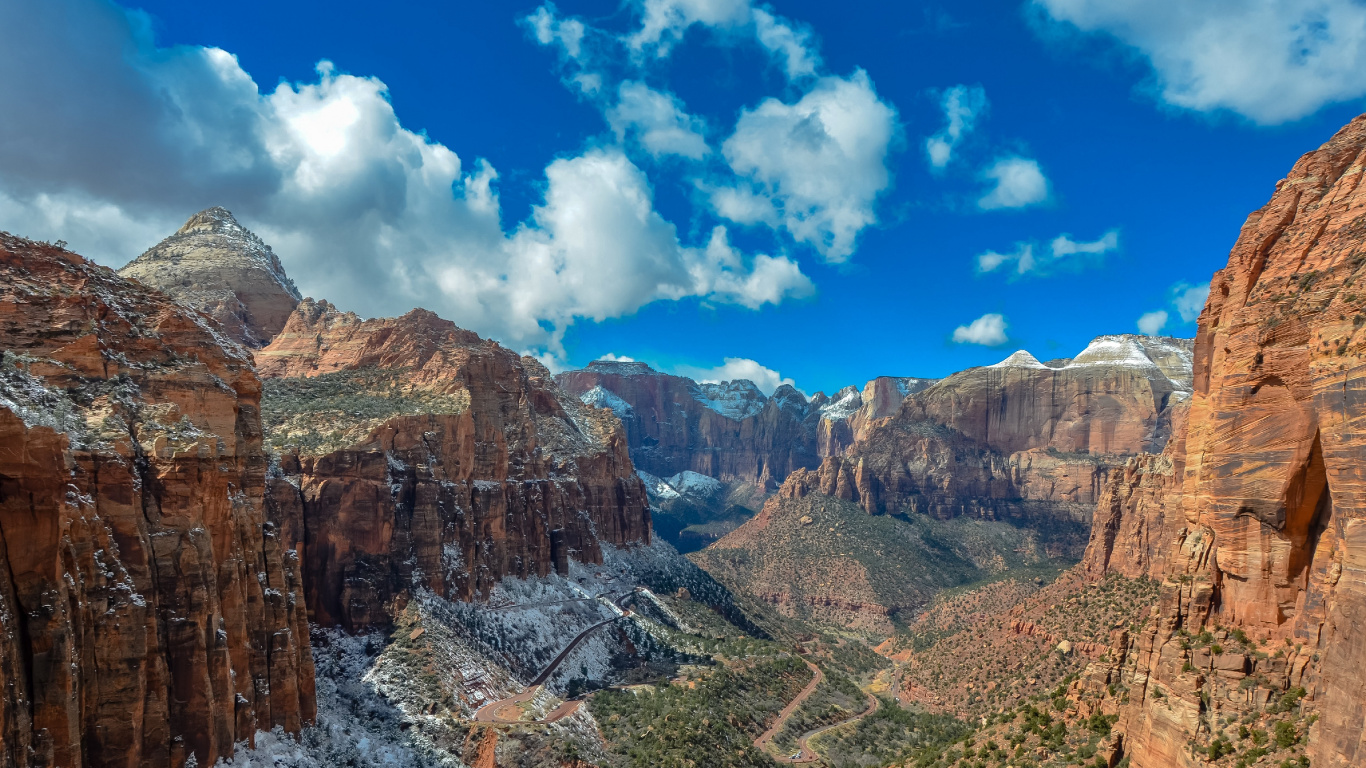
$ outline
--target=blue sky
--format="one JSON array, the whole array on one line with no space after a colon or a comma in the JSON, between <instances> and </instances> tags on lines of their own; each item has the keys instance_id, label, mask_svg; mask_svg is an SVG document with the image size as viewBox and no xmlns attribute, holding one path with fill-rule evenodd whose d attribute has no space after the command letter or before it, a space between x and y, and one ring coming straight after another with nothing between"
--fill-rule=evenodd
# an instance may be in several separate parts
<instances>
[{"instance_id":1,"label":"blue sky","mask_svg":"<svg viewBox=\"0 0 1366 768\"><path fill-rule=\"evenodd\" d=\"M1201 288L1222 265L1246 215L1264 203L1291 165L1360 111L1366 86L1365 6L1356 0L1107 3L1100 0L929 3L630 0L623 2L413 2L394 9L347 2L136 3L66 0L38 4L0 0L0 27L28 32L0 55L0 99L20 107L0 117L0 230L64 241L100 262L120 266L205 206L224 204L275 247L300 289L366 315L396 314L418 304L557 366L577 366L611 353L702 378L749 374L766 389L787 378L810 394L883 375L939 376L1026 348L1042 359L1076 354L1093 335L1140 330L1192 336Z\"/></svg>"}]
</instances>

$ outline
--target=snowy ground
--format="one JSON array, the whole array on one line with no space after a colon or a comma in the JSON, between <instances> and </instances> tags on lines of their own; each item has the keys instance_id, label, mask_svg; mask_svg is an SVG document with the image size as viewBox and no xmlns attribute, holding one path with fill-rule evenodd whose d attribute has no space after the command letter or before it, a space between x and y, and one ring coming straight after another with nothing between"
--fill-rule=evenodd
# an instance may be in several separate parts
<instances>
[{"instance_id":1,"label":"snowy ground","mask_svg":"<svg viewBox=\"0 0 1366 768\"><path fill-rule=\"evenodd\" d=\"M619 620L593 632L564 660L528 709L530 719L555 707L563 696L621 682L634 670L637 675L692 659L674 650L678 622L652 595L634 592L639 586L669 595L683 587L699 598L729 607L729 594L666 543L658 541L651 546L620 549L605 547L603 565L572 563L568 577L503 580L484 604L450 602L430 593L417 593L396 618L392 631L351 636L334 629L315 629L313 641L319 703L318 722L296 739L281 732L258 734L254 750L241 744L233 761L219 762L226 768L321 768L325 766L374 766L460 768L473 712L484 704L521 692L581 631L607 619ZM500 741L499 756L516 754L514 762L526 765L551 764L568 747L585 756L602 756L604 748L598 729L586 707L556 723L515 728ZM624 617L613 601L629 593L630 617Z\"/></svg>"}]
</instances>

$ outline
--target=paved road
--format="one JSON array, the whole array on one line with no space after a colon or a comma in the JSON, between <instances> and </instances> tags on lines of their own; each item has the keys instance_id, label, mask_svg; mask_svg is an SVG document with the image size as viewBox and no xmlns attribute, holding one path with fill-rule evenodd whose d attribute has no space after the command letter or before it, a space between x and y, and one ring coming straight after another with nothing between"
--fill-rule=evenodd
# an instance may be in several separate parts
<instances>
[{"instance_id":1,"label":"paved road","mask_svg":"<svg viewBox=\"0 0 1366 768\"><path fill-rule=\"evenodd\" d=\"M577 701L565 701L541 719L532 721L502 718L501 713L506 708L532 700L543 684L576 647L592 633L598 629L632 614L626 610L622 616L616 616L597 623L580 632L542 671L522 693L486 704L478 709L473 717L476 722L493 723L547 723L554 722L567 716L577 710L581 702ZM618 597L613 602L621 609L625 600L634 593L630 592Z\"/></svg>"},{"instance_id":2,"label":"paved road","mask_svg":"<svg viewBox=\"0 0 1366 768\"><path fill-rule=\"evenodd\" d=\"M880 705L879 698L868 693L868 707L861 713L842 721L807 731L797 738L798 750L796 756L769 754L778 762L794 764L815 762L819 757L809 746L809 740L818 735L865 718L876 712ZM805 662L816 672L816 678L780 713L779 720L754 743L757 748L766 751L772 740L795 711L813 692L823 679L823 673L809 661ZM894 695L899 687L900 669L893 674L893 689Z\"/></svg>"},{"instance_id":3,"label":"paved road","mask_svg":"<svg viewBox=\"0 0 1366 768\"><path fill-rule=\"evenodd\" d=\"M803 659L814 674L813 679L779 714L778 718L772 726L754 741L754 746L762 751L771 752L768 748L771 744L772 740L783 727L791 716L814 692L824 679L824 674L816 665L807 660ZM780 757L779 760L785 762L795 762L789 757Z\"/></svg>"}]
</instances>

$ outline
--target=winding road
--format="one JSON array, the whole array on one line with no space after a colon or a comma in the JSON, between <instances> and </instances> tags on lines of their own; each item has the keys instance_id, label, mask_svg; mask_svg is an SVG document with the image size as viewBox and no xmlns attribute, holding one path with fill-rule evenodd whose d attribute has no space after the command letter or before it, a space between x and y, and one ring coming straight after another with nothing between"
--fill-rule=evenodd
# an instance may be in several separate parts
<instances>
[{"instance_id":1,"label":"winding road","mask_svg":"<svg viewBox=\"0 0 1366 768\"><path fill-rule=\"evenodd\" d=\"M551 723L559 720L571 714L577 710L582 702L575 700L565 701L549 712L542 718L536 720L506 719L501 716L501 712L506 708L531 701L545 682L577 646L596 630L631 615L631 611L625 609L623 605L626 599L633 595L634 591L617 597L613 602L623 613L590 626L579 633L538 675L522 693L492 702L481 707L474 714L474 721L485 723L518 724Z\"/></svg>"},{"instance_id":2,"label":"winding road","mask_svg":"<svg viewBox=\"0 0 1366 768\"><path fill-rule=\"evenodd\" d=\"M796 764L815 762L819 757L809 746L809 739L826 732L847 725L869 716L876 712L880 705L880 700L874 695L868 694L868 707L862 712L854 716L838 722L807 731L797 738L798 751L792 755L778 755L769 749L773 740L796 710L815 690L824 679L823 673L811 661L803 659L814 672L815 676L802 692L780 712L778 720L753 743L755 747L769 754L772 758L781 763ZM893 677L893 692L899 687L899 670Z\"/></svg>"}]
</instances>

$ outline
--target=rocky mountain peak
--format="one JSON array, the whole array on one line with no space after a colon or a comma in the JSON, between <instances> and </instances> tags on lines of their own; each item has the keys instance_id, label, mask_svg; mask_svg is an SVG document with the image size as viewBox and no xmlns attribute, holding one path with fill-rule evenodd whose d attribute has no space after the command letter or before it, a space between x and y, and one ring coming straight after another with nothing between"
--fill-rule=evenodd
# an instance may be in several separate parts
<instances>
[{"instance_id":1,"label":"rocky mountain peak","mask_svg":"<svg viewBox=\"0 0 1366 768\"><path fill-rule=\"evenodd\" d=\"M279 331L301 298L299 291L287 276L279 259L270 246L240 224L226 208L213 207L194 214L179 230L120 269L119 274L160 290L179 302L198 310L218 321L229 337L251 348L261 348Z\"/></svg>"}]
</instances>

